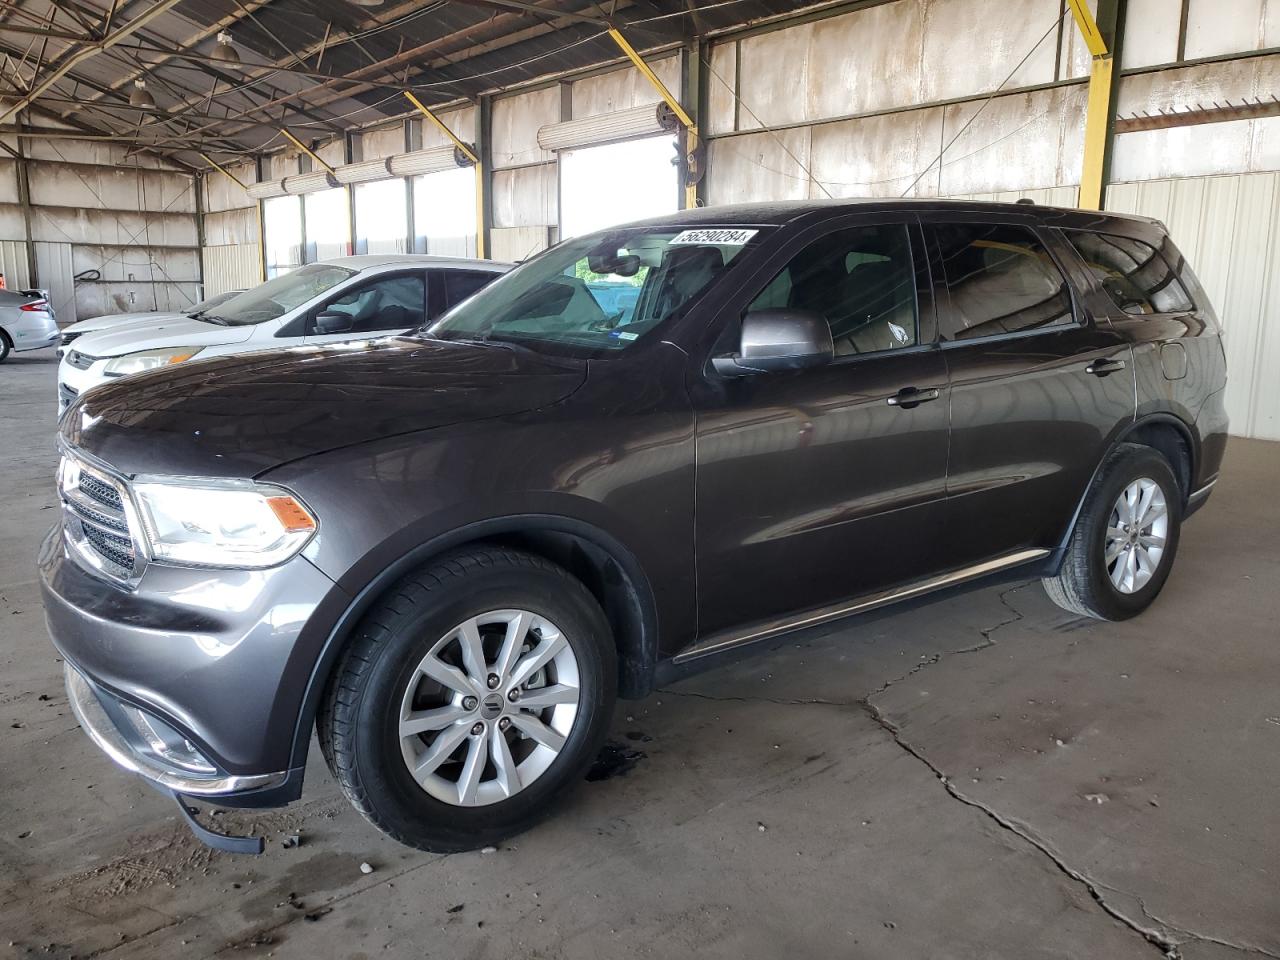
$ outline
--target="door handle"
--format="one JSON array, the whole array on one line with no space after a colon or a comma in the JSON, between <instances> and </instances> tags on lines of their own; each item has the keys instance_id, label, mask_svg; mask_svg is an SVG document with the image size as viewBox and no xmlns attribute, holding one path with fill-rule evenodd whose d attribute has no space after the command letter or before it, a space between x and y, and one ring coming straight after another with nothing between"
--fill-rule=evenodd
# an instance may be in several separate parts
<instances>
[{"instance_id":1,"label":"door handle","mask_svg":"<svg viewBox=\"0 0 1280 960\"><path fill-rule=\"evenodd\" d=\"M1127 365L1126 361L1118 359L1108 358L1092 361L1085 369L1085 372L1100 377L1105 377L1112 373L1120 371L1125 369Z\"/></svg>"},{"instance_id":2,"label":"door handle","mask_svg":"<svg viewBox=\"0 0 1280 960\"><path fill-rule=\"evenodd\" d=\"M888 405L908 409L914 408L920 404L939 399L940 391L935 388L927 388L923 389L912 386L905 387L886 399Z\"/></svg>"}]
</instances>

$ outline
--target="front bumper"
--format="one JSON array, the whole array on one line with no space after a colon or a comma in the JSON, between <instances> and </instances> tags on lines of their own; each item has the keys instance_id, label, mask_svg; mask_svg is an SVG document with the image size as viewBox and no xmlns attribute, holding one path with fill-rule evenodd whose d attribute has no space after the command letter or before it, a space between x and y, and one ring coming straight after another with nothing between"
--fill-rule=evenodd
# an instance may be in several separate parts
<instances>
[{"instance_id":1,"label":"front bumper","mask_svg":"<svg viewBox=\"0 0 1280 960\"><path fill-rule=\"evenodd\" d=\"M127 706L109 694L96 688L71 663L65 663L65 682L68 699L74 714L81 727L94 743L118 765L145 778L163 789L192 796L218 796L281 786L288 778L288 771L254 775L201 776L180 770L153 756L137 738L137 733L125 733L128 727L122 723L118 725L108 713L108 706L116 713Z\"/></svg>"},{"instance_id":2,"label":"front bumper","mask_svg":"<svg viewBox=\"0 0 1280 960\"><path fill-rule=\"evenodd\" d=\"M72 707L86 732L115 762L170 792L216 799L224 806L279 806L300 795L305 747L295 761L295 746L303 695L318 656L312 631L328 634L309 622L318 605L337 588L301 555L269 571L206 570L149 564L133 589L95 577L71 557L59 526L44 540L39 559L40 579L49 634L67 664L67 688ZM168 762L161 740L169 739L181 757L184 743L198 763L181 765ZM158 719L158 739L139 727L138 716Z\"/></svg>"}]
</instances>

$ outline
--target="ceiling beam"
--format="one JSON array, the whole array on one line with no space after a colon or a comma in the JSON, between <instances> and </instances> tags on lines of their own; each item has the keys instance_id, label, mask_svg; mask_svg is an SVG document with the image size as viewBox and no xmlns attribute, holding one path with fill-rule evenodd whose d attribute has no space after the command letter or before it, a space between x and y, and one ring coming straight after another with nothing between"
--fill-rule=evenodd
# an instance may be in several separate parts
<instances>
[{"instance_id":1,"label":"ceiling beam","mask_svg":"<svg viewBox=\"0 0 1280 960\"><path fill-rule=\"evenodd\" d=\"M143 27L176 5L181 0L159 0L156 4L100 40L77 49L59 63L24 96L18 99L16 103L4 108L0 114L0 123L5 122L27 107L79 64L100 54Z\"/></svg>"}]
</instances>

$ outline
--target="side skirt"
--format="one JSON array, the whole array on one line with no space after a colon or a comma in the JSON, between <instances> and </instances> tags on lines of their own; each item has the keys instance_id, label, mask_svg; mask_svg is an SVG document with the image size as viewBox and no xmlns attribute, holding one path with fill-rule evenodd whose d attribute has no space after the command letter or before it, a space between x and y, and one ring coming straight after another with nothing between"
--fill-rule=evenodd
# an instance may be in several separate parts
<instances>
[{"instance_id":1,"label":"side skirt","mask_svg":"<svg viewBox=\"0 0 1280 960\"><path fill-rule=\"evenodd\" d=\"M1051 552L1045 549L1027 549L903 586L883 591L857 599L755 624L747 628L723 632L695 642L678 653L669 662L672 667L679 668L698 660L778 638L782 636L941 591L1007 571L1048 557Z\"/></svg>"}]
</instances>

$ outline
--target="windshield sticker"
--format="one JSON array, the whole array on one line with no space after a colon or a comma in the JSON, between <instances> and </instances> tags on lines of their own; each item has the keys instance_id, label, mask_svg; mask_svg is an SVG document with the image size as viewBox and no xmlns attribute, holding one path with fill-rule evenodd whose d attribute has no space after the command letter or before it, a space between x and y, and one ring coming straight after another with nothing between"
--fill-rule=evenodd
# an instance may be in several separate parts
<instances>
[{"instance_id":1,"label":"windshield sticker","mask_svg":"<svg viewBox=\"0 0 1280 960\"><path fill-rule=\"evenodd\" d=\"M744 245L760 231L752 229L702 228L685 230L669 241L669 246L684 245L732 245L739 246Z\"/></svg>"}]
</instances>

